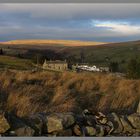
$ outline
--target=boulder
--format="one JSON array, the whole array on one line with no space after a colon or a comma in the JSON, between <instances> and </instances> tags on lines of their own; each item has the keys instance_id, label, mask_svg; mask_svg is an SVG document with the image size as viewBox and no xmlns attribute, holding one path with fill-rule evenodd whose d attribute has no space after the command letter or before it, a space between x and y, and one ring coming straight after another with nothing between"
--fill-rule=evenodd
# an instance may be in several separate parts
<instances>
[{"instance_id":1,"label":"boulder","mask_svg":"<svg viewBox=\"0 0 140 140\"><path fill-rule=\"evenodd\" d=\"M84 125L87 126L85 125L91 126L95 126L96 124L96 119L94 115L89 115L91 114L87 115L83 114L85 115L76 115L76 123L80 125Z\"/></svg>"},{"instance_id":2,"label":"boulder","mask_svg":"<svg viewBox=\"0 0 140 140\"><path fill-rule=\"evenodd\" d=\"M120 119L120 120L122 124L124 129L123 128L123 133L127 133L131 134L135 133L135 128L134 130L132 126L125 116L121 116Z\"/></svg>"},{"instance_id":3,"label":"boulder","mask_svg":"<svg viewBox=\"0 0 140 140\"><path fill-rule=\"evenodd\" d=\"M34 129L36 134L36 135L40 135L45 134L47 133L47 129L45 123L47 122L46 118L48 118L45 116L48 116L44 113L36 113L38 114L31 115L28 117L24 118L24 122Z\"/></svg>"},{"instance_id":4,"label":"boulder","mask_svg":"<svg viewBox=\"0 0 140 140\"><path fill-rule=\"evenodd\" d=\"M49 116L47 120L48 121L47 124L48 133L50 133L63 130L63 128L62 119L56 116Z\"/></svg>"},{"instance_id":5,"label":"boulder","mask_svg":"<svg viewBox=\"0 0 140 140\"><path fill-rule=\"evenodd\" d=\"M73 127L73 131L76 136L82 136L83 135L81 127L77 124Z\"/></svg>"},{"instance_id":6,"label":"boulder","mask_svg":"<svg viewBox=\"0 0 140 140\"><path fill-rule=\"evenodd\" d=\"M109 120L106 124L109 128L107 130L107 134L110 135L114 130L114 126L112 122L110 121Z\"/></svg>"},{"instance_id":7,"label":"boulder","mask_svg":"<svg viewBox=\"0 0 140 140\"><path fill-rule=\"evenodd\" d=\"M132 114L127 117L132 126L137 129L140 129L140 114L136 113Z\"/></svg>"},{"instance_id":8,"label":"boulder","mask_svg":"<svg viewBox=\"0 0 140 140\"><path fill-rule=\"evenodd\" d=\"M105 124L109 121L108 120L106 116L101 112L98 112L96 115L96 119L98 123L99 121L99 123L104 125Z\"/></svg>"},{"instance_id":9,"label":"boulder","mask_svg":"<svg viewBox=\"0 0 140 140\"><path fill-rule=\"evenodd\" d=\"M15 131L10 131L12 130L8 131L5 135L6 136L16 136Z\"/></svg>"},{"instance_id":10,"label":"boulder","mask_svg":"<svg viewBox=\"0 0 140 140\"><path fill-rule=\"evenodd\" d=\"M72 130L73 129L68 129L60 131L55 135L58 136L72 136L73 135Z\"/></svg>"},{"instance_id":11,"label":"boulder","mask_svg":"<svg viewBox=\"0 0 140 140\"><path fill-rule=\"evenodd\" d=\"M102 125L96 125L96 136L100 137L104 136L105 132L104 133L104 129Z\"/></svg>"},{"instance_id":12,"label":"boulder","mask_svg":"<svg viewBox=\"0 0 140 140\"><path fill-rule=\"evenodd\" d=\"M2 134L6 132L10 127L10 126L7 120L4 115L5 114L0 114L0 134Z\"/></svg>"},{"instance_id":13,"label":"boulder","mask_svg":"<svg viewBox=\"0 0 140 140\"><path fill-rule=\"evenodd\" d=\"M75 118L73 113L63 113L62 115L63 121L64 122L62 122L65 129L70 127L74 125L75 123Z\"/></svg>"},{"instance_id":14,"label":"boulder","mask_svg":"<svg viewBox=\"0 0 140 140\"><path fill-rule=\"evenodd\" d=\"M96 129L90 126L86 126L84 129L85 133L85 136L95 136L96 134Z\"/></svg>"},{"instance_id":15,"label":"boulder","mask_svg":"<svg viewBox=\"0 0 140 140\"><path fill-rule=\"evenodd\" d=\"M20 126L19 128L15 128L14 131L16 136L34 136L35 130L34 130L30 127L26 125L22 125L24 126Z\"/></svg>"},{"instance_id":16,"label":"boulder","mask_svg":"<svg viewBox=\"0 0 140 140\"><path fill-rule=\"evenodd\" d=\"M57 131L61 131L70 127L73 125L74 125L75 121L75 119L73 113L56 113L49 115L47 118L47 125L48 133L54 132Z\"/></svg>"},{"instance_id":17,"label":"boulder","mask_svg":"<svg viewBox=\"0 0 140 140\"><path fill-rule=\"evenodd\" d=\"M124 129L121 121L119 117L116 113L112 113L107 115L108 120L112 122L114 127L114 129L112 133L120 134L123 130Z\"/></svg>"},{"instance_id":18,"label":"boulder","mask_svg":"<svg viewBox=\"0 0 140 140\"><path fill-rule=\"evenodd\" d=\"M80 126L88 124L87 123L87 120L86 119L83 115L79 114L81 115L76 115L76 119L75 117L76 121L76 124L80 125Z\"/></svg>"},{"instance_id":19,"label":"boulder","mask_svg":"<svg viewBox=\"0 0 140 140\"><path fill-rule=\"evenodd\" d=\"M12 131L12 135L19 136L34 136L35 134L35 130L29 126L21 119L16 116L12 115L9 115L8 120L11 127L9 131L9 134L10 136Z\"/></svg>"},{"instance_id":20,"label":"boulder","mask_svg":"<svg viewBox=\"0 0 140 140\"><path fill-rule=\"evenodd\" d=\"M87 125L91 126L95 126L96 124L95 116L91 115L87 115L89 116L86 116L86 121Z\"/></svg>"}]
</instances>

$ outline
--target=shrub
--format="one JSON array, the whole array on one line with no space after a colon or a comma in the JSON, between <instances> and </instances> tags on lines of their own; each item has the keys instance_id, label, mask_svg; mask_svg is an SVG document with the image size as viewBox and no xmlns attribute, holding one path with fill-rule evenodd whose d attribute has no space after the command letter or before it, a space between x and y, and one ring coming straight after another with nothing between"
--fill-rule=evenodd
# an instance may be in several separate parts
<instances>
[{"instance_id":1,"label":"shrub","mask_svg":"<svg viewBox=\"0 0 140 140\"><path fill-rule=\"evenodd\" d=\"M140 78L140 62L136 59L132 59L128 62L127 71L127 75L129 78L138 79Z\"/></svg>"}]
</instances>

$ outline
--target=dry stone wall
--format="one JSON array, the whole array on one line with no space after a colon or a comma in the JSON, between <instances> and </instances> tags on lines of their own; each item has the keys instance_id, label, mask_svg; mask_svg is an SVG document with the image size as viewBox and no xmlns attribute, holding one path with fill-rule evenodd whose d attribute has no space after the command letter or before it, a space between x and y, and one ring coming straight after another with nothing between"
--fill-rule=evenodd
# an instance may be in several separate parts
<instances>
[{"instance_id":1,"label":"dry stone wall","mask_svg":"<svg viewBox=\"0 0 140 140\"><path fill-rule=\"evenodd\" d=\"M113 112L109 114L105 115L103 113L99 112L95 114L94 112L91 112L86 109L80 114L75 114L71 112L63 113L51 113L53 114L40 113L34 114L26 117L20 118L15 115L7 113L4 113L0 114L0 135L3 136L49 136L47 137L56 136L98 136L96 137L103 136L140 136L140 115L138 112L133 114L127 115L120 115Z\"/></svg>"}]
</instances>

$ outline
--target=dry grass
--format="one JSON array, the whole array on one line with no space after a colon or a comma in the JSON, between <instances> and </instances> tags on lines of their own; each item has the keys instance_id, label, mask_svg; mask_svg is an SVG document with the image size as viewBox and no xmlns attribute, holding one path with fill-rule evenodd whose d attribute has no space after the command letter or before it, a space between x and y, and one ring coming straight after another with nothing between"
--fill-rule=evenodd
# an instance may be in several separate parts
<instances>
[{"instance_id":1,"label":"dry grass","mask_svg":"<svg viewBox=\"0 0 140 140\"><path fill-rule=\"evenodd\" d=\"M81 46L94 45L98 45L107 44L103 42L84 41L74 40L11 40L13 41L4 42L0 44L13 44L11 45L15 44L13 45L19 44L17 45L26 44L30 45L43 44L54 44L68 46Z\"/></svg>"},{"instance_id":2,"label":"dry grass","mask_svg":"<svg viewBox=\"0 0 140 140\"><path fill-rule=\"evenodd\" d=\"M0 94L1 108L2 108L10 112L15 112L17 115L22 116L37 112L64 112L69 111L80 112L87 107L88 109L104 111L105 112L116 111L120 113L131 113L135 111L140 97L140 80L130 80L123 78L118 78L110 74L105 74L79 73L64 72L66 73L43 72L39 72L35 73L19 71L5 71L0 74L0 87L1 89Z\"/></svg>"}]
</instances>

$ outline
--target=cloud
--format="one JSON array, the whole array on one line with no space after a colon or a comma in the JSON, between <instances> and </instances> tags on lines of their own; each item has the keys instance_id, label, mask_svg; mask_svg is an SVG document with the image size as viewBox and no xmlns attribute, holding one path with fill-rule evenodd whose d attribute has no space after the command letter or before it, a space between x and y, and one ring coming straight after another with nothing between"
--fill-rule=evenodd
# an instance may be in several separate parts
<instances>
[{"instance_id":1,"label":"cloud","mask_svg":"<svg viewBox=\"0 0 140 140\"><path fill-rule=\"evenodd\" d=\"M25 4L0 4L0 40L25 39L67 39L86 40L105 41L109 42L116 41L139 39L140 31L140 4L81 4Z\"/></svg>"},{"instance_id":2,"label":"cloud","mask_svg":"<svg viewBox=\"0 0 140 140\"><path fill-rule=\"evenodd\" d=\"M92 3L94 4L68 4L64 3L58 4L31 4L27 3L29 4L1 4L0 7L0 12L9 13L28 13L31 17L36 18L45 18L54 20L63 19L93 19L91 18L98 19L125 19L132 18L132 19L140 17L140 4L98 4Z\"/></svg>"},{"instance_id":3,"label":"cloud","mask_svg":"<svg viewBox=\"0 0 140 140\"><path fill-rule=\"evenodd\" d=\"M108 42L113 41L117 39L119 40L121 38L125 35L119 32L115 32L114 34L114 30L108 30L110 31L105 30L101 30L97 29L100 27L88 28L73 28L69 27L65 28L61 27L41 26L33 26L32 28L27 26L9 26L0 28L0 38L6 36L4 37L8 40L17 39L64 39L85 40L102 41L106 41ZM132 35L128 35L131 36L132 38ZM7 37L8 35L8 39Z\"/></svg>"},{"instance_id":4,"label":"cloud","mask_svg":"<svg viewBox=\"0 0 140 140\"><path fill-rule=\"evenodd\" d=\"M105 28L107 30L111 31L125 35L130 36L128 35L133 35L140 34L140 25L132 25L128 23L125 23L121 22L123 23L119 22L121 23L115 22L117 23L113 22L108 21L104 22L99 22L94 24L96 25L92 25L96 27Z\"/></svg>"}]
</instances>

